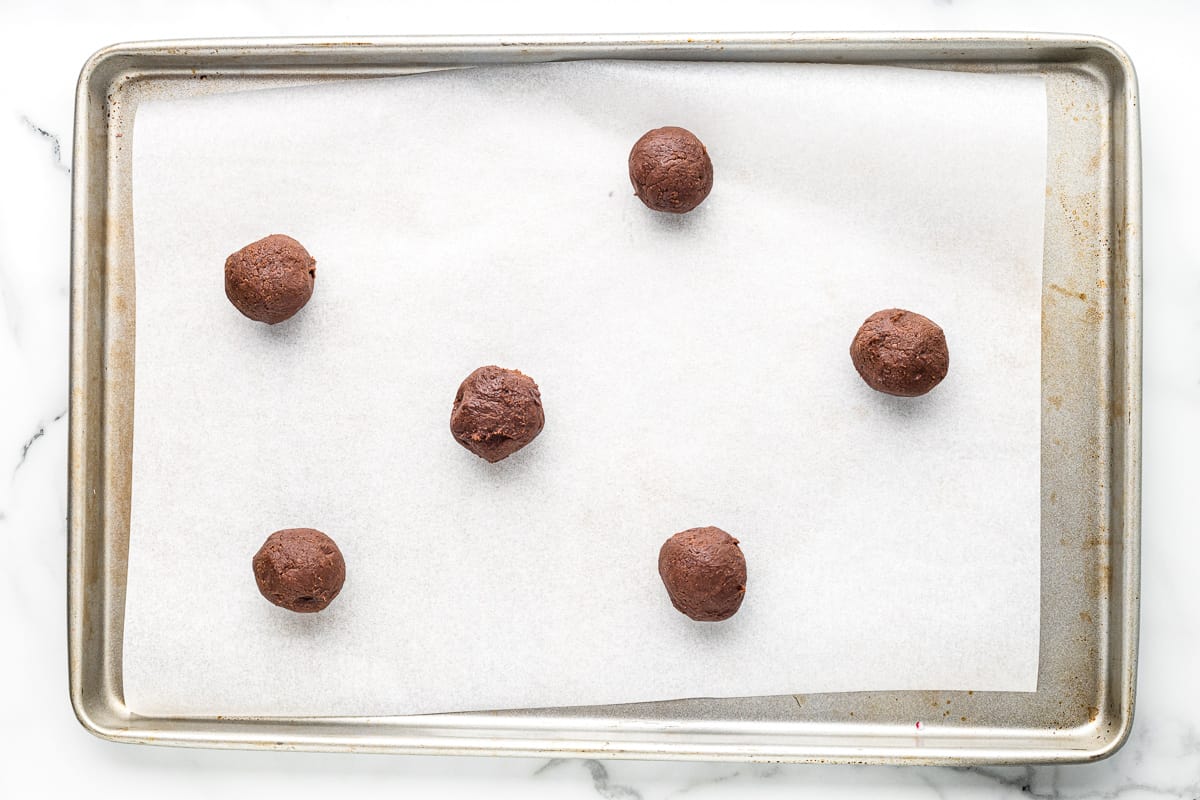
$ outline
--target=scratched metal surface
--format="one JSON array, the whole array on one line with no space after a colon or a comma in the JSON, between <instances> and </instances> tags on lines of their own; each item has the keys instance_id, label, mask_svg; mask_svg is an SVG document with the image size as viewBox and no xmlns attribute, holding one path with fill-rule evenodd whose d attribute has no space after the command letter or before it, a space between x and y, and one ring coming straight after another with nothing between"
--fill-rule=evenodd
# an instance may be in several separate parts
<instances>
[{"instance_id":1,"label":"scratched metal surface","mask_svg":"<svg viewBox=\"0 0 1200 800\"><path fill-rule=\"evenodd\" d=\"M1136 671L1140 502L1140 163L1136 82L1130 61L1116 46L1093 37L1025 34L740 34L735 36L394 38L339 41L229 40L120 45L100 52L84 66L77 95L72 240L71 396L69 476L69 658L72 703L83 725L98 736L128 742L218 747L725 760L936 764L1086 761L1108 756L1123 743L1131 725ZM151 718L134 715L123 705L121 649L129 520L135 329L131 188L132 129L137 104L143 100L492 63L518 63L582 58L791 61L903 65L918 68L1027 72L1046 77L1049 128L1042 328L1042 575L1041 656L1037 693L887 692L687 700L619 706L380 718Z\"/></svg>"}]
</instances>

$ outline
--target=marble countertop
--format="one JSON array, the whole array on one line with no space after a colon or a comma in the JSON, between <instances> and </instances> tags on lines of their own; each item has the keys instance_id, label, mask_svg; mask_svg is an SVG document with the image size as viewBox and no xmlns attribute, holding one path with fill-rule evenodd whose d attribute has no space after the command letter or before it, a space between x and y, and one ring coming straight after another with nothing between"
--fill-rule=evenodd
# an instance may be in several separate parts
<instances>
[{"instance_id":1,"label":"marble countertop","mask_svg":"<svg viewBox=\"0 0 1200 800\"><path fill-rule=\"evenodd\" d=\"M0 10L6 45L1 51L0 146L4 191L0 192L0 375L8 376L0 400L0 501L0 637L7 723L0 729L0 797L83 795L177 798L308 795L652 799L672 797L886 797L1200 798L1200 540L1200 507L1193 499L1200 431L1200 242L1192 229L1200 215L1200 157L1193 35L1200 30L1200 5L1192 3L1065 0L1059 3L947 0L697 3L534 3L454 2L405 8L393 1L327 3L316 0L159 4L122 0L88 3L8 0ZM75 721L68 701L65 634L66 438L71 133L75 80L85 57L104 44L139 39L229 36L523 32L676 31L681 30L1017 30L1095 33L1114 39L1129 52L1139 72L1143 137L1145 225L1143 578L1139 691L1133 735L1120 753L1098 764L1059 767L953 768L839 767L417 757L184 750L110 744L89 736Z\"/></svg>"}]
</instances>

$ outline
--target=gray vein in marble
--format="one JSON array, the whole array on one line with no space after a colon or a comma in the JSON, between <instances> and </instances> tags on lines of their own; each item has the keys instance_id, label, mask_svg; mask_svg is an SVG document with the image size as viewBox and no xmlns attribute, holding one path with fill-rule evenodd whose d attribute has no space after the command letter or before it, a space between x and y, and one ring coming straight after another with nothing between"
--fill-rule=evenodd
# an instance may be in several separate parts
<instances>
[{"instance_id":1,"label":"gray vein in marble","mask_svg":"<svg viewBox=\"0 0 1200 800\"><path fill-rule=\"evenodd\" d=\"M769 779L780 773L783 765L776 763L768 764L751 764L714 777L696 780L668 794L665 798L670 798L682 796L704 787L725 783L749 773L749 777L755 779Z\"/></svg>"},{"instance_id":2,"label":"gray vein in marble","mask_svg":"<svg viewBox=\"0 0 1200 800\"><path fill-rule=\"evenodd\" d=\"M534 771L533 776L537 776L542 774L547 771L556 767L564 761L564 759L556 759L558 758L549 760Z\"/></svg>"},{"instance_id":3,"label":"gray vein in marble","mask_svg":"<svg viewBox=\"0 0 1200 800\"><path fill-rule=\"evenodd\" d=\"M22 447L21 455L19 460L13 471L14 476L25 463L29 452L35 442L36 442L45 435L48 424L39 424L38 430L26 440ZM54 417L49 425L59 422L66 416L67 410L65 409Z\"/></svg>"},{"instance_id":4,"label":"gray vein in marble","mask_svg":"<svg viewBox=\"0 0 1200 800\"><path fill-rule=\"evenodd\" d=\"M21 303L12 294L5 265L0 262L0 300L8 311L7 316L9 323L9 328L14 341L21 345L21 337L17 322ZM52 148L52 157L55 168L68 175L72 174L70 166L64 163L62 156L62 148L60 140L56 135L36 124L27 115L21 115L21 119L30 131L49 141ZM65 290L59 293L65 295Z\"/></svg>"},{"instance_id":5,"label":"gray vein in marble","mask_svg":"<svg viewBox=\"0 0 1200 800\"><path fill-rule=\"evenodd\" d=\"M593 759L582 760L568 759L551 759L534 772L535 777L564 763L578 763L584 766L589 773L593 783L593 787L599 796L608 800L643 800L643 795L631 786L612 783L606 767L601 761Z\"/></svg>"},{"instance_id":6,"label":"gray vein in marble","mask_svg":"<svg viewBox=\"0 0 1200 800\"><path fill-rule=\"evenodd\" d=\"M58 169L68 174L71 174L71 167L63 162L62 157L62 148L58 136L39 126L26 116L22 115L21 119L30 129L51 142L54 162Z\"/></svg>"},{"instance_id":7,"label":"gray vein in marble","mask_svg":"<svg viewBox=\"0 0 1200 800\"><path fill-rule=\"evenodd\" d=\"M1113 789L1098 791L1089 788L1077 794L1065 795L1056 789L1049 795L1031 793L1032 797L1049 797L1057 800L1068 797L1088 798L1088 800L1118 800L1131 793L1136 793L1167 798L1178 798L1182 800L1200 800L1200 780L1184 786L1166 786L1132 782L1128 783L1123 783Z\"/></svg>"},{"instance_id":8,"label":"gray vein in marble","mask_svg":"<svg viewBox=\"0 0 1200 800\"><path fill-rule=\"evenodd\" d=\"M942 787L927 774L925 770L919 769L915 769L914 773L918 780L932 791L939 800L946 800L946 794Z\"/></svg>"},{"instance_id":9,"label":"gray vein in marble","mask_svg":"<svg viewBox=\"0 0 1200 800\"><path fill-rule=\"evenodd\" d=\"M1033 787L1036 774L1034 767L1030 766L1024 767L1001 768L976 767L950 768L957 772L971 773L1003 786L1020 789L1024 793L1036 798L1050 798L1055 797L1056 793L1047 794L1033 791Z\"/></svg>"},{"instance_id":10,"label":"gray vein in marble","mask_svg":"<svg viewBox=\"0 0 1200 800\"><path fill-rule=\"evenodd\" d=\"M14 474L24 463L30 449L35 442L45 434L45 426L39 426L38 430L23 444L22 451L18 464L14 470Z\"/></svg>"},{"instance_id":11,"label":"gray vein in marble","mask_svg":"<svg viewBox=\"0 0 1200 800\"><path fill-rule=\"evenodd\" d=\"M733 772L715 777L702 779L690 782L685 786L666 795L666 799L683 796L692 792L699 788L724 783L741 775L741 770L734 770Z\"/></svg>"},{"instance_id":12,"label":"gray vein in marble","mask_svg":"<svg viewBox=\"0 0 1200 800\"><path fill-rule=\"evenodd\" d=\"M1018 789L1024 794L1039 800L1064 800L1068 798L1085 797L1091 800L1118 800L1130 793L1141 793L1168 798L1189 798L1193 800L1200 800L1200 778L1185 785L1158 785L1129 781L1098 791L1093 787L1080 792L1064 792L1059 785L1059 767L1026 767L1006 768L978 767L950 768L955 772L974 774L1000 786ZM919 770L919 777L941 797L945 797L943 790L952 787L940 787L923 772Z\"/></svg>"},{"instance_id":13,"label":"gray vein in marble","mask_svg":"<svg viewBox=\"0 0 1200 800\"><path fill-rule=\"evenodd\" d=\"M951 768L956 772L968 773L976 775L1001 786L1018 789L1023 793L1040 800L1056 800L1062 796L1057 786L1058 778L1057 767L984 767Z\"/></svg>"}]
</instances>

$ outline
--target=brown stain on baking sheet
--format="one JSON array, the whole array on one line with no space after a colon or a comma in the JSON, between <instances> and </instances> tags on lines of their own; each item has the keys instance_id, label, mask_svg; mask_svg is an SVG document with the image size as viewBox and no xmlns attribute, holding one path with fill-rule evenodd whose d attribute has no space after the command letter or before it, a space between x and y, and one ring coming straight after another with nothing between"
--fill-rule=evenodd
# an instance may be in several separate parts
<instances>
[{"instance_id":1,"label":"brown stain on baking sheet","mask_svg":"<svg viewBox=\"0 0 1200 800\"><path fill-rule=\"evenodd\" d=\"M1086 301L1087 297L1086 293L1076 291L1064 287L1055 283L1051 283L1047 286L1052 290L1067 297L1075 298Z\"/></svg>"},{"instance_id":2,"label":"brown stain on baking sheet","mask_svg":"<svg viewBox=\"0 0 1200 800\"><path fill-rule=\"evenodd\" d=\"M1112 567L1106 563L1098 566L1095 572L1090 571L1086 572L1085 586L1090 598L1097 600L1106 600L1111 594Z\"/></svg>"},{"instance_id":3,"label":"brown stain on baking sheet","mask_svg":"<svg viewBox=\"0 0 1200 800\"><path fill-rule=\"evenodd\" d=\"M1087 293L1068 288L1055 283L1049 283L1046 287L1056 294L1086 303L1083 313L1083 322L1089 325L1099 325L1104 319L1104 315L1099 306L1098 298L1090 298ZM1053 295L1046 295L1046 302L1052 302ZM1043 321L1043 336L1045 336L1045 321Z\"/></svg>"},{"instance_id":4,"label":"brown stain on baking sheet","mask_svg":"<svg viewBox=\"0 0 1200 800\"><path fill-rule=\"evenodd\" d=\"M1110 424L1122 420L1125 416L1125 410L1122 395L1114 395L1109 403Z\"/></svg>"},{"instance_id":5,"label":"brown stain on baking sheet","mask_svg":"<svg viewBox=\"0 0 1200 800\"><path fill-rule=\"evenodd\" d=\"M1101 142L1100 146L1096 150L1089 159L1087 165L1087 172L1093 175L1097 173L1107 157L1107 152L1108 146L1107 142Z\"/></svg>"},{"instance_id":6,"label":"brown stain on baking sheet","mask_svg":"<svg viewBox=\"0 0 1200 800\"><path fill-rule=\"evenodd\" d=\"M1077 194L1059 192L1058 199L1062 213L1072 235L1072 243L1076 262L1087 263L1112 254L1112 247L1108 236L1104 235L1100 217L1101 208L1096 190Z\"/></svg>"}]
</instances>

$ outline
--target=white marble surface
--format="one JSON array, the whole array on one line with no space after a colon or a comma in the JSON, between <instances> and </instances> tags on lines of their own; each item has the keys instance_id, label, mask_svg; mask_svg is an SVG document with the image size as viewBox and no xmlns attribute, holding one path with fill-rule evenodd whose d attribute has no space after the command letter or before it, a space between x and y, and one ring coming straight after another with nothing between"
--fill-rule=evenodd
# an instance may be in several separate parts
<instances>
[{"instance_id":1,"label":"white marble surface","mask_svg":"<svg viewBox=\"0 0 1200 800\"><path fill-rule=\"evenodd\" d=\"M1200 507L1193 501L1200 436L1200 242L1194 232L1200 213L1200 152L1194 37L1200 30L1200 5L1190 2L970 2L963 0L817 3L741 2L454 3L405 6L396 1L327 3L314 0L161 4L123 0L76 3L5 0L0 5L0 165L0 374L5 380L0 405L0 588L0 683L6 690L0 734L0 796L263 797L297 795L654 799L670 797L898 797L1200 798L1200 542ZM1145 241L1145 367L1142 637L1137 718L1129 744L1108 762L1070 767L979 769L766 766L195 751L113 745L91 737L74 720L67 697L65 617L66 431L70 134L76 73L87 55L106 43L136 39L233 35L527 32L667 31L694 30L988 29L1087 32L1112 37L1129 51L1139 71L1144 145Z\"/></svg>"}]
</instances>

